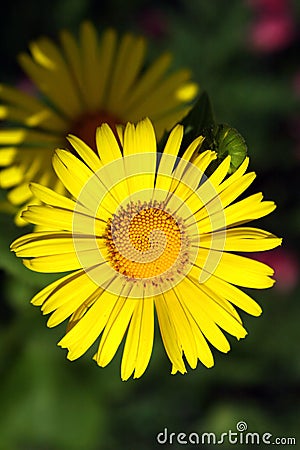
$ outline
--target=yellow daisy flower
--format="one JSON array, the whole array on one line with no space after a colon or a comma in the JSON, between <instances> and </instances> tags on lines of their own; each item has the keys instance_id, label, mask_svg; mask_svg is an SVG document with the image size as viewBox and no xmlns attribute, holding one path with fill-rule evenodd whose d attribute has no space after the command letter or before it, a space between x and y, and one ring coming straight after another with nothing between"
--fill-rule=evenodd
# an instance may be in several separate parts
<instances>
[{"instance_id":1,"label":"yellow daisy flower","mask_svg":"<svg viewBox=\"0 0 300 450\"><path fill-rule=\"evenodd\" d=\"M127 34L118 41L116 32L111 29L106 30L100 38L92 24L86 21L81 27L78 41L69 31L63 31L60 36L62 42L60 47L47 38L41 38L30 45L31 55L24 53L19 56L19 63L26 74L33 82L43 97L34 96L5 85L0 85L0 118L9 121L10 125L0 130L0 166L6 167L0 174L0 187L11 189L8 195L9 202L17 206L32 202L32 194L28 187L30 181L38 182L62 193L62 186L52 169L51 160L54 148L65 146L65 137L69 132L77 135L95 149L95 131L97 126L104 122L108 123L113 127L118 123L135 122L148 115L152 119L158 137L177 123L188 111L188 103L194 99L197 93L197 85L190 80L190 73L187 69L168 73L171 60L170 54L164 54L145 69L146 43L143 38ZM16 220L19 225L25 224L18 215Z\"/></svg>"},{"instance_id":2,"label":"yellow daisy flower","mask_svg":"<svg viewBox=\"0 0 300 450\"><path fill-rule=\"evenodd\" d=\"M97 154L79 138L70 135L70 141L80 158L65 150L57 150L53 159L54 169L73 199L68 198L33 182L32 191L45 205L30 206L24 214L26 221L53 230L48 232L34 232L17 239L12 245L12 249L31 270L42 272L73 272L49 285L33 298L32 303L41 307L43 314L51 314L47 326L54 327L69 318L66 334L58 344L68 350L68 359L73 360L83 355L102 334L99 345L94 358L99 366L105 366L111 361L125 335L126 339L121 366L121 378L126 380L133 374L136 379L143 374L151 357L154 335L155 310L165 350L172 364L172 373L186 372L185 361L194 369L199 359L207 368L214 365L210 344L222 352L228 352L230 347L224 331L240 339L247 335L235 306L257 317L261 312L260 306L237 286L261 289L273 286L273 270L263 263L232 253L268 250L281 244L281 239L264 230L240 225L268 214L276 208L272 201L264 201L261 193L252 195L232 204L254 180L255 173L246 173L248 157L235 173L227 177L230 161L228 156L208 178L203 174L217 155L211 151L197 152L203 140L201 136L191 143L181 158L177 157L183 134L183 127L179 124L172 130L162 154L157 153L154 129L148 118L135 125L128 123L125 128L117 126L118 140L108 125L104 124L97 129L96 138Z\"/></svg>"}]
</instances>

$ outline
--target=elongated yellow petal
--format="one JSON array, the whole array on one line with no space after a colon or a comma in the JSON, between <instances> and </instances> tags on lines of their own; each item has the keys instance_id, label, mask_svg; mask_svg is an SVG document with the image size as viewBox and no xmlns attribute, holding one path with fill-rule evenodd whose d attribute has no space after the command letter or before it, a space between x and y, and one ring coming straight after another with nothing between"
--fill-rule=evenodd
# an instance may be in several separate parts
<instances>
[{"instance_id":1,"label":"elongated yellow petal","mask_svg":"<svg viewBox=\"0 0 300 450\"><path fill-rule=\"evenodd\" d=\"M201 305L200 296L202 295L201 290L197 287L187 279L184 279L177 288L178 294L184 304L194 318L203 334L210 343L215 347L222 352L229 352L230 346L227 340L224 335L219 328L212 319L208 316L206 312Z\"/></svg>"},{"instance_id":2,"label":"elongated yellow petal","mask_svg":"<svg viewBox=\"0 0 300 450\"><path fill-rule=\"evenodd\" d=\"M155 185L156 189L168 191L172 182L171 175L175 164L177 160L177 156L179 151L183 136L183 128L181 125L177 125L171 132L166 143L163 154L161 156L157 173Z\"/></svg>"},{"instance_id":3,"label":"elongated yellow petal","mask_svg":"<svg viewBox=\"0 0 300 450\"><path fill-rule=\"evenodd\" d=\"M99 64L98 79L97 83L98 89L97 97L94 99L98 98L98 102L102 105L104 110L109 107L107 99L107 93L109 86L114 63L114 59L116 52L117 36L115 30L111 29L107 29L103 34L101 38L99 54Z\"/></svg>"},{"instance_id":4,"label":"elongated yellow petal","mask_svg":"<svg viewBox=\"0 0 300 450\"><path fill-rule=\"evenodd\" d=\"M103 164L107 164L113 161L122 157L122 155L119 146L111 128L107 124L103 124L97 128L96 135L96 141L98 153Z\"/></svg>"},{"instance_id":5,"label":"elongated yellow petal","mask_svg":"<svg viewBox=\"0 0 300 450\"><path fill-rule=\"evenodd\" d=\"M12 248L18 257L38 257L47 255L48 256L52 255L86 252L94 250L95 243L93 237L89 236L77 236L73 234L61 232L55 234L40 232L37 237L33 232L31 240L27 239L24 244L20 243L16 246L16 242ZM98 248L105 246L101 243L101 239L98 239Z\"/></svg>"},{"instance_id":6,"label":"elongated yellow petal","mask_svg":"<svg viewBox=\"0 0 300 450\"><path fill-rule=\"evenodd\" d=\"M158 102L162 105L166 106L168 110L169 109L175 106L173 99L176 98L176 91L180 85L187 81L190 77L190 72L186 70L180 70L170 75L157 86L155 90L152 91L152 95L145 96L139 103L135 105L134 112L132 109L129 113L128 109L126 113L133 117L131 120L136 121L145 116L146 115L150 117L152 116L152 114L157 112L157 106ZM179 106L182 102L177 98L177 105Z\"/></svg>"},{"instance_id":7,"label":"elongated yellow petal","mask_svg":"<svg viewBox=\"0 0 300 450\"><path fill-rule=\"evenodd\" d=\"M219 191L221 192L241 177L243 176L247 169L249 164L249 157L246 157L235 172L223 181L219 186Z\"/></svg>"},{"instance_id":8,"label":"elongated yellow petal","mask_svg":"<svg viewBox=\"0 0 300 450\"><path fill-rule=\"evenodd\" d=\"M36 183L31 183L30 186L32 193L44 203L56 207L66 209L73 211L76 203L72 200L46 187Z\"/></svg>"},{"instance_id":9,"label":"elongated yellow petal","mask_svg":"<svg viewBox=\"0 0 300 450\"><path fill-rule=\"evenodd\" d=\"M156 141L153 127L148 118L138 123L136 127L132 124L128 123L124 132L124 140L123 147L125 172L126 174L128 184L128 188L131 194L139 192L140 200L145 200L150 190L154 188L154 183L156 167Z\"/></svg>"},{"instance_id":10,"label":"elongated yellow petal","mask_svg":"<svg viewBox=\"0 0 300 450\"><path fill-rule=\"evenodd\" d=\"M269 250L276 247L281 244L283 240L270 233L259 229L248 227L239 227L217 232L201 235L201 247L210 248L217 250L234 251L253 252Z\"/></svg>"},{"instance_id":11,"label":"elongated yellow petal","mask_svg":"<svg viewBox=\"0 0 300 450\"><path fill-rule=\"evenodd\" d=\"M123 116L123 111L126 107L127 103L125 96L128 90L132 85L137 75L141 69L145 53L145 42L143 38L136 39L135 37L129 34L125 34L120 43L117 56L112 73L112 75L107 103L113 111L118 111L119 115Z\"/></svg>"},{"instance_id":12,"label":"elongated yellow petal","mask_svg":"<svg viewBox=\"0 0 300 450\"><path fill-rule=\"evenodd\" d=\"M89 215L87 210L85 215L82 211L82 213L74 213L73 211L55 207L39 206L29 206L29 208L23 212L22 217L30 223L42 226L49 230L58 230L72 231L85 233L86 229L92 229L103 230L103 226L100 219Z\"/></svg>"},{"instance_id":13,"label":"elongated yellow petal","mask_svg":"<svg viewBox=\"0 0 300 450\"><path fill-rule=\"evenodd\" d=\"M197 357L206 367L211 367L214 365L214 361L212 353L210 348L198 324L184 302L181 302L182 307L188 320L193 336L196 347L196 351ZM174 290L178 299L180 298L177 285Z\"/></svg>"},{"instance_id":14,"label":"elongated yellow petal","mask_svg":"<svg viewBox=\"0 0 300 450\"><path fill-rule=\"evenodd\" d=\"M155 304L161 336L163 341L166 352L171 362L173 367L173 371L178 371L185 374L186 370L182 357L182 352L179 345L174 325L170 319L168 314L168 310L165 303L165 299L161 296L155 299Z\"/></svg>"},{"instance_id":15,"label":"elongated yellow petal","mask_svg":"<svg viewBox=\"0 0 300 450\"><path fill-rule=\"evenodd\" d=\"M121 370L121 378L126 381L134 371L134 378L139 378L144 372L149 362L153 346L154 330L154 306L152 298L138 300L131 319L127 335L122 359Z\"/></svg>"},{"instance_id":16,"label":"elongated yellow petal","mask_svg":"<svg viewBox=\"0 0 300 450\"><path fill-rule=\"evenodd\" d=\"M19 62L27 73L39 87L39 89L47 95L65 115L73 117L80 114L82 106L74 80L64 59L59 48L50 40L46 38L41 38L30 45L31 49L33 60L27 55L21 54L19 58Z\"/></svg>"},{"instance_id":17,"label":"elongated yellow petal","mask_svg":"<svg viewBox=\"0 0 300 450\"><path fill-rule=\"evenodd\" d=\"M59 306L56 310L52 313L47 322L47 326L51 328L59 324L71 316L77 313L80 318L84 315L95 301L100 297L103 292L103 288L97 288L94 284L94 289L90 296L88 286L84 286L85 290L80 289L73 298L69 297L68 301L64 302L64 304ZM83 301L84 297L87 299Z\"/></svg>"},{"instance_id":18,"label":"elongated yellow petal","mask_svg":"<svg viewBox=\"0 0 300 450\"><path fill-rule=\"evenodd\" d=\"M41 143L44 147L49 145L49 144L53 146L53 148L61 143L61 138L54 134L53 133L38 131L32 129L18 128L12 129L0 129L0 143L3 145L9 145L32 144Z\"/></svg>"},{"instance_id":19,"label":"elongated yellow petal","mask_svg":"<svg viewBox=\"0 0 300 450\"><path fill-rule=\"evenodd\" d=\"M68 135L67 139L82 159L89 167L92 171L97 172L103 165L93 150L83 141L79 138L75 136L71 135Z\"/></svg>"},{"instance_id":20,"label":"elongated yellow petal","mask_svg":"<svg viewBox=\"0 0 300 450\"><path fill-rule=\"evenodd\" d=\"M82 93L83 92L84 86L82 64L81 56L78 44L76 40L72 34L66 30L63 30L60 34L60 38L64 55L65 58L70 68L70 71L74 77Z\"/></svg>"},{"instance_id":21,"label":"elongated yellow petal","mask_svg":"<svg viewBox=\"0 0 300 450\"><path fill-rule=\"evenodd\" d=\"M123 338L134 311L137 306L137 301L133 299L122 299L120 298L115 305L115 306L111 313L102 336L97 353L94 358L100 366L104 367L109 363L114 356Z\"/></svg>"},{"instance_id":22,"label":"elongated yellow petal","mask_svg":"<svg viewBox=\"0 0 300 450\"><path fill-rule=\"evenodd\" d=\"M115 295L110 293L108 291L104 291L99 298L91 307L84 316L60 341L58 345L69 350L67 359L74 360L83 355L86 351L94 342L102 332L106 325L110 315L118 299Z\"/></svg>"},{"instance_id":23,"label":"elongated yellow petal","mask_svg":"<svg viewBox=\"0 0 300 450\"><path fill-rule=\"evenodd\" d=\"M7 197L10 202L14 205L19 205L27 201L32 197L32 193L29 187L28 183L24 182L26 183L21 184L10 191Z\"/></svg>"},{"instance_id":24,"label":"elongated yellow petal","mask_svg":"<svg viewBox=\"0 0 300 450\"><path fill-rule=\"evenodd\" d=\"M37 98L30 95L25 92L3 84L0 84L0 99L23 110L30 112L35 112L46 106L41 102Z\"/></svg>"},{"instance_id":25,"label":"elongated yellow petal","mask_svg":"<svg viewBox=\"0 0 300 450\"><path fill-rule=\"evenodd\" d=\"M226 306L225 308L222 300L215 292L211 290L204 284L194 283L195 287L199 289L202 294L198 296L198 300L201 305L201 307L214 322L220 327L226 331L239 339L245 337L247 333L241 324L240 319L239 321L230 309L230 312Z\"/></svg>"},{"instance_id":26,"label":"elongated yellow petal","mask_svg":"<svg viewBox=\"0 0 300 450\"><path fill-rule=\"evenodd\" d=\"M191 326L185 311L181 303L174 290L170 289L167 293L163 294L167 311L176 331L181 347L189 364L193 368L195 368L197 364L197 355L196 344L191 330Z\"/></svg>"},{"instance_id":27,"label":"elongated yellow petal","mask_svg":"<svg viewBox=\"0 0 300 450\"><path fill-rule=\"evenodd\" d=\"M147 92L151 92L161 79L170 65L171 61L171 56L169 53L165 53L158 58L144 73L137 82L135 86L135 89L132 94L127 103L127 107L124 111L124 114L129 115L134 108L135 105L140 103L140 102L147 94Z\"/></svg>"},{"instance_id":28,"label":"elongated yellow petal","mask_svg":"<svg viewBox=\"0 0 300 450\"><path fill-rule=\"evenodd\" d=\"M23 177L22 173L18 167L14 166L12 166L1 171L0 176L0 187L5 188L11 187L16 185L22 181Z\"/></svg>"},{"instance_id":29,"label":"elongated yellow petal","mask_svg":"<svg viewBox=\"0 0 300 450\"><path fill-rule=\"evenodd\" d=\"M67 254L62 254L46 256L35 257L34 259L30 259L23 260L24 265L28 268L34 271L45 273L54 273L63 272L80 269L81 268L81 264L77 257L76 253L71 253Z\"/></svg>"},{"instance_id":30,"label":"elongated yellow petal","mask_svg":"<svg viewBox=\"0 0 300 450\"><path fill-rule=\"evenodd\" d=\"M250 314L254 316L259 316L262 311L260 306L248 295L233 285L218 277L213 275L206 280L205 285L207 286L212 290L217 292L221 292L223 297L241 309Z\"/></svg>"},{"instance_id":31,"label":"elongated yellow petal","mask_svg":"<svg viewBox=\"0 0 300 450\"><path fill-rule=\"evenodd\" d=\"M202 233L208 233L226 225L227 227L239 225L264 216L272 212L276 207L275 203L271 201L262 201L263 197L261 193L258 193L250 196L223 209L219 197L216 197L214 201L211 202L209 209L209 214L204 215L201 210L193 215L198 222L201 229ZM223 217L224 220L219 221L218 216ZM213 193L210 193L211 197L213 199Z\"/></svg>"},{"instance_id":32,"label":"elongated yellow petal","mask_svg":"<svg viewBox=\"0 0 300 450\"><path fill-rule=\"evenodd\" d=\"M41 310L45 315L50 313L63 307L67 304L67 308L71 308L74 304L74 309L68 314L70 315L81 305L85 305L89 304L89 298L96 293L100 295L101 288L94 282L90 276L91 270L87 271L80 270L61 279L61 283L55 285L50 296L48 292L44 300Z\"/></svg>"},{"instance_id":33,"label":"elongated yellow petal","mask_svg":"<svg viewBox=\"0 0 300 450\"><path fill-rule=\"evenodd\" d=\"M188 309L186 309L186 313L188 314L191 327L196 345L197 356L198 358L205 366L209 368L213 366L214 364L214 359L210 348L198 324Z\"/></svg>"},{"instance_id":34,"label":"elongated yellow petal","mask_svg":"<svg viewBox=\"0 0 300 450\"><path fill-rule=\"evenodd\" d=\"M212 270L214 275L221 278L226 281L240 286L261 289L271 287L275 281L270 277L274 274L274 270L265 264L255 260L238 255L232 254L225 252L221 252L211 249L209 251L205 249L201 249L196 260L197 267L193 267L194 274L198 273L198 279L202 279L201 273L203 269Z\"/></svg>"},{"instance_id":35,"label":"elongated yellow petal","mask_svg":"<svg viewBox=\"0 0 300 450\"><path fill-rule=\"evenodd\" d=\"M191 108L192 107L182 106L181 107L177 107L175 111L174 110L167 113L163 116L157 118L155 114L152 117L152 119L155 123L155 127L156 133L158 138L163 137L164 133L171 130L174 124L179 122L187 115Z\"/></svg>"},{"instance_id":36,"label":"elongated yellow petal","mask_svg":"<svg viewBox=\"0 0 300 450\"><path fill-rule=\"evenodd\" d=\"M82 75L84 86L84 100L87 110L95 110L99 108L99 80L99 75L101 71L101 67L98 55L99 48L98 47L98 36L95 28L90 22L86 21L82 23L80 30L81 58L82 70Z\"/></svg>"},{"instance_id":37,"label":"elongated yellow petal","mask_svg":"<svg viewBox=\"0 0 300 450\"><path fill-rule=\"evenodd\" d=\"M73 155L69 152L62 150L57 150L53 158L53 166L57 174L64 184L66 188L76 199L80 196L81 203L84 202L86 206L92 211L95 211L99 204L99 200L106 191L105 187L101 181L97 176L93 176L93 172Z\"/></svg>"},{"instance_id":38,"label":"elongated yellow petal","mask_svg":"<svg viewBox=\"0 0 300 450\"><path fill-rule=\"evenodd\" d=\"M269 214L276 209L276 204L271 201L262 201L262 194L255 194L247 198L227 207L225 210L226 222L227 226L238 225L263 217Z\"/></svg>"},{"instance_id":39,"label":"elongated yellow petal","mask_svg":"<svg viewBox=\"0 0 300 450\"><path fill-rule=\"evenodd\" d=\"M4 148L1 148L0 151L0 166L6 166L10 165L13 161L17 153L17 149L14 147L8 147Z\"/></svg>"},{"instance_id":40,"label":"elongated yellow petal","mask_svg":"<svg viewBox=\"0 0 300 450\"><path fill-rule=\"evenodd\" d=\"M44 130L52 131L58 134L65 133L68 122L59 116L55 114L52 110L42 105L40 109L34 112L30 111L25 111L16 106L0 105L0 119L6 120L17 123L22 123L28 127L38 127Z\"/></svg>"}]
</instances>

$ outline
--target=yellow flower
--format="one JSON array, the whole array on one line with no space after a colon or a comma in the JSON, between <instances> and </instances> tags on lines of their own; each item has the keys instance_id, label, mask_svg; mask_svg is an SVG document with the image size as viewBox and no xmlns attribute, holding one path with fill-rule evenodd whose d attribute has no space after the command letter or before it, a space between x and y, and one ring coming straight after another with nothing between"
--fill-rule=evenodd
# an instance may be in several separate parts
<instances>
[{"instance_id":1,"label":"yellow flower","mask_svg":"<svg viewBox=\"0 0 300 450\"><path fill-rule=\"evenodd\" d=\"M51 314L47 325L53 327L69 318L67 332L58 345L68 349L68 359L73 360L82 356L102 333L99 346L94 358L99 366L106 366L112 359L125 335L126 339L121 368L122 379L141 377L149 362L153 347L155 311L166 352L172 364L172 373L186 372L183 356L193 369L199 360L208 368L214 364L210 344L225 353L230 348L224 331L240 339L247 335L235 306L257 317L261 312L260 306L237 286L262 289L273 286L273 270L263 263L232 253L268 250L281 244L281 239L264 230L240 225L268 214L276 208L272 201L263 201L262 193L252 195L232 204L254 180L255 173L246 173L248 157L231 177L226 177L230 164L230 157L226 158L208 179L203 173L216 157L215 151L197 152L204 138L199 137L190 144L181 158L177 157L183 134L183 127L179 124L172 130L162 154L157 153L154 129L148 118L135 125L128 123L125 128L117 126L118 140L107 123L98 128L96 134L97 154L78 138L71 136L70 141L80 158L65 150L57 150L53 159L53 167L73 199L67 198L39 184L32 184L33 193L46 205L32 206L24 213L26 221L52 230L48 232L34 232L17 239L12 245L12 249L31 270L42 272L73 272L44 289L33 298L32 303L41 307L44 314Z\"/></svg>"},{"instance_id":2,"label":"yellow flower","mask_svg":"<svg viewBox=\"0 0 300 450\"><path fill-rule=\"evenodd\" d=\"M32 204L32 195L27 184L32 181L38 182L52 188L58 192L63 193L62 186L52 169L51 160L54 148L66 146L65 137L69 132L78 136L95 149L95 131L97 126L105 122L114 127L118 123L135 122L146 116L152 118L158 138L178 122L186 113L189 108L188 103L196 97L197 86L190 81L190 74L188 70L181 70L168 74L171 58L170 54L164 54L145 69L146 45L145 39L126 34L118 42L115 30L107 29L100 38L95 29L88 21L81 25L79 40L66 30L61 33L61 47L46 38L41 38L30 45L31 55L21 53L19 61L23 69L44 97L33 96L14 88L0 85L0 119L5 119L12 124L0 130L0 166L6 167L0 175L0 186L9 189L8 199L14 205ZM19 225L25 224L18 213L16 221Z\"/></svg>"}]
</instances>

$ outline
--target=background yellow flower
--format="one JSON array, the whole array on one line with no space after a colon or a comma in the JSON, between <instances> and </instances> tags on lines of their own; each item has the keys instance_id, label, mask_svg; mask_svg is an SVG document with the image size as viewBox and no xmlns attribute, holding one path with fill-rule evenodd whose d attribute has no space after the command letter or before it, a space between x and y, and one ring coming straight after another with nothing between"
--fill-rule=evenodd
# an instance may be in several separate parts
<instances>
[{"instance_id":1,"label":"background yellow flower","mask_svg":"<svg viewBox=\"0 0 300 450\"><path fill-rule=\"evenodd\" d=\"M81 26L78 40L69 31L62 31L60 35L60 45L56 45L51 39L43 37L30 44L30 54L23 53L18 56L20 65L42 95L30 95L18 89L4 85L0 85L0 117L8 121L10 125L0 130L0 166L7 166L0 174L0 187L11 188L7 198L11 203L17 206L34 202L28 186L29 181L41 182L61 193L63 188L52 169L51 160L55 148L66 145L65 136L71 132L85 140L91 147L95 148L94 136L96 127L104 122L108 123L114 128L117 123L134 122L146 116L153 120L158 138L186 114L189 108L189 103L195 98L198 89L196 84L190 81L191 73L185 69L169 72L172 56L166 52L149 64L146 57L146 39L127 33L119 39L115 30L108 29L99 37L97 30L90 22L84 22ZM19 225L24 224L19 213L16 219Z\"/></svg>"}]
</instances>

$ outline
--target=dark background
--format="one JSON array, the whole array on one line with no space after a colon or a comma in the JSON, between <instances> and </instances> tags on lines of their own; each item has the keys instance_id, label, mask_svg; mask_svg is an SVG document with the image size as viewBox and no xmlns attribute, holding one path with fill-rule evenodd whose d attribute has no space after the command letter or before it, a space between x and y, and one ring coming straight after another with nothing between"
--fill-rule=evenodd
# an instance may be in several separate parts
<instances>
[{"instance_id":1,"label":"dark background","mask_svg":"<svg viewBox=\"0 0 300 450\"><path fill-rule=\"evenodd\" d=\"M56 343L64 333L64 325L51 330L45 327L46 319L28 302L36 291L51 281L52 277L29 272L8 250L8 245L21 231L15 228L10 217L0 214L1 236L0 249L2 297L0 307L0 450L149 450L155 448L182 448L179 444L161 446L155 436L167 426L169 432L210 432L220 433L236 429L237 422L246 421L249 432L270 433L275 437L296 437L300 446L299 425L300 421L299 294L299 235L300 221L299 198L300 124L299 102L300 98L300 3L276 0L187 0L167 1L115 0L105 1L63 0L48 2L19 0L1 5L0 32L1 82L16 84L26 81L16 62L16 53L26 50L29 41L45 34L55 39L60 28L68 28L77 33L79 23L84 19L91 19L100 30L108 26L144 34L150 38L150 55L158 55L164 48L174 52L174 66L190 66L196 80L210 94L218 122L225 122L238 129L247 141L252 168L259 175L249 193L263 191L266 197L275 201L279 207L271 216L256 223L284 238L282 248L268 253L262 258L276 269L277 285L271 290L250 292L265 310L259 319L242 314L249 336L240 343L231 338L232 350L227 356L214 351L216 366L210 370L201 366L185 375L170 376L170 366L157 333L154 353L149 367L141 379L121 382L119 373L121 351L107 368L101 369L91 360L92 350L75 362L67 361L63 350L56 347ZM223 444L221 448L232 448L231 444ZM198 448L187 444L183 448Z\"/></svg>"}]
</instances>

